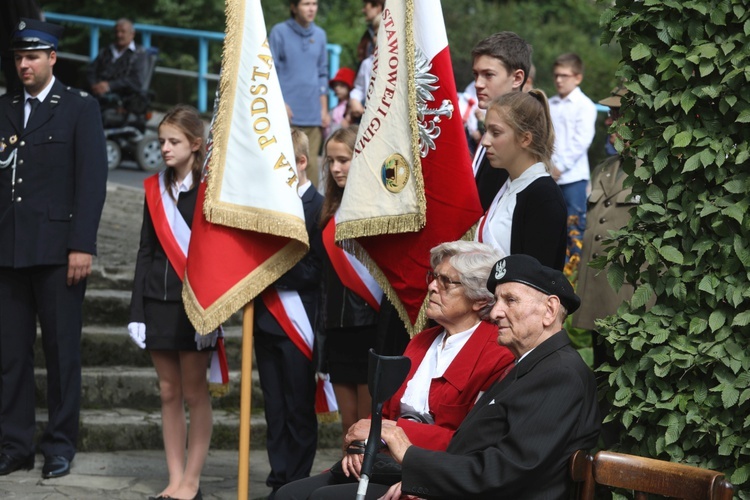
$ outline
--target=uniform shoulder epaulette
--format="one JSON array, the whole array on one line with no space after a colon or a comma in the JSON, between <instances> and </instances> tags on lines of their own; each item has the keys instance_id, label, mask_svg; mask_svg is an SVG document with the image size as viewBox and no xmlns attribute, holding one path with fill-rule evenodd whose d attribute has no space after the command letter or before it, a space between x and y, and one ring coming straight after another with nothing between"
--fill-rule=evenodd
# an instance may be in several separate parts
<instances>
[{"instance_id":1,"label":"uniform shoulder epaulette","mask_svg":"<svg viewBox=\"0 0 750 500\"><path fill-rule=\"evenodd\" d=\"M89 97L89 93L87 92L73 87L67 86L66 89L69 92L75 95L77 95L83 98Z\"/></svg>"},{"instance_id":2,"label":"uniform shoulder epaulette","mask_svg":"<svg viewBox=\"0 0 750 500\"><path fill-rule=\"evenodd\" d=\"M2 95L0 95L0 99L7 100L11 100L12 104L17 104L17 103L22 101L23 99L23 93L21 92L17 92L19 93L12 94L9 92Z\"/></svg>"}]
</instances>

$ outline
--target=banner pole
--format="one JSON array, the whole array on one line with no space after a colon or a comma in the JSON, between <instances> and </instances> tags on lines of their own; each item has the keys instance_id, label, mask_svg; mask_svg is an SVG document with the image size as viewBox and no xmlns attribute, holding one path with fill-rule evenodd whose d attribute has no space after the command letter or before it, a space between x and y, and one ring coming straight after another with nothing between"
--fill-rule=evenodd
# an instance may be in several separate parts
<instances>
[{"instance_id":1,"label":"banner pole","mask_svg":"<svg viewBox=\"0 0 750 500\"><path fill-rule=\"evenodd\" d=\"M249 464L251 404L252 374L253 326L254 302L250 301L244 306L242 328L242 356L240 390L239 454L237 500L247 500L249 492Z\"/></svg>"}]
</instances>

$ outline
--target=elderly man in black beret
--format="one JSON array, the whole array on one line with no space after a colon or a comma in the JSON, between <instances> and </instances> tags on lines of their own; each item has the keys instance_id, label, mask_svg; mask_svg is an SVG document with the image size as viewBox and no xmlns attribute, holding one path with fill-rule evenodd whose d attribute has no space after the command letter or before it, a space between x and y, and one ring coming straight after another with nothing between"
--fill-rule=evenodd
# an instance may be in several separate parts
<instances>
[{"instance_id":1,"label":"elderly man in black beret","mask_svg":"<svg viewBox=\"0 0 750 500\"><path fill-rule=\"evenodd\" d=\"M0 367L2 372L0 398L0 476L33 467L35 462L34 436L36 431L35 412L34 346L39 321L47 373L47 404L49 419L37 445L44 457L42 476L47 479L68 475L78 439L81 390L81 352L82 304L96 246L96 235L106 193L107 163L105 141L98 104L94 98L57 80L53 73L62 26L23 17L18 23L11 41L15 67L23 88L0 97Z\"/></svg>"},{"instance_id":2,"label":"elderly man in black beret","mask_svg":"<svg viewBox=\"0 0 750 500\"><path fill-rule=\"evenodd\" d=\"M565 317L579 307L580 301L562 272L543 266L534 258L524 255L511 255L497 262L491 272L487 286L497 299L489 317L498 328L498 343L508 347L516 358L515 366L484 393L459 427L445 452L430 451L413 446L401 429L395 426L383 426L382 437L392 454L402 465L402 483L393 486L384 498L396 500L402 493L425 498L466 499L472 498L569 499L567 466L570 457L577 449L589 449L596 444L601 426L593 374L570 343L567 334L562 328Z\"/></svg>"}]
</instances>

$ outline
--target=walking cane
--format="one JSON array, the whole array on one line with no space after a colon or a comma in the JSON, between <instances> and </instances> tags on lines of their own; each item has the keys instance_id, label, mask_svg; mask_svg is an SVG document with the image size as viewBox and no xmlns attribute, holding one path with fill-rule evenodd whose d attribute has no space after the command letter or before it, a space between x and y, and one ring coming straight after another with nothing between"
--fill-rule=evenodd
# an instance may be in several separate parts
<instances>
[{"instance_id":1,"label":"walking cane","mask_svg":"<svg viewBox=\"0 0 750 500\"><path fill-rule=\"evenodd\" d=\"M411 366L410 358L403 356L384 356L376 354L373 348L369 350L368 386L372 399L371 427L366 445L363 463L361 468L356 500L364 500L366 495L370 477L381 440L382 412L383 403L397 391L407 376Z\"/></svg>"}]
</instances>

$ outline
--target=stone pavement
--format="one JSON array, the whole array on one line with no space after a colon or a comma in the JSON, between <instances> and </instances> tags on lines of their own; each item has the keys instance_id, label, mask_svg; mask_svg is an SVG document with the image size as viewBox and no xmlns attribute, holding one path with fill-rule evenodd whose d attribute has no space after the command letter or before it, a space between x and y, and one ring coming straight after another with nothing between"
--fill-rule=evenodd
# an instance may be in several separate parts
<instances>
[{"instance_id":1,"label":"stone pavement","mask_svg":"<svg viewBox=\"0 0 750 500\"><path fill-rule=\"evenodd\" d=\"M145 450L141 451L123 451L103 453L78 453L73 461L71 474L62 478L46 480L41 479L42 456L38 454L35 468L30 471L18 471L6 476L0 476L0 499L29 499L60 500L64 499L87 500L109 499L118 500L143 500L158 493L166 485L167 469L163 451ZM204 470L201 482L201 490L205 499L237 500L238 451L210 451ZM270 468L265 450L252 450L250 454L248 500L265 499L271 490L264 483ZM313 474L327 469L338 460L341 452L336 449L318 450L313 468Z\"/></svg>"}]
</instances>

